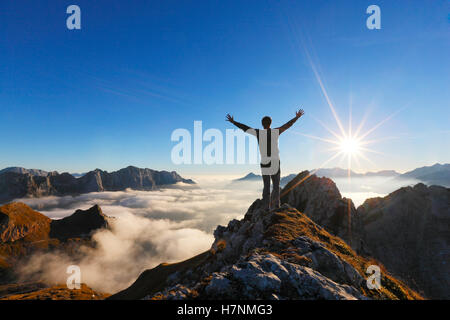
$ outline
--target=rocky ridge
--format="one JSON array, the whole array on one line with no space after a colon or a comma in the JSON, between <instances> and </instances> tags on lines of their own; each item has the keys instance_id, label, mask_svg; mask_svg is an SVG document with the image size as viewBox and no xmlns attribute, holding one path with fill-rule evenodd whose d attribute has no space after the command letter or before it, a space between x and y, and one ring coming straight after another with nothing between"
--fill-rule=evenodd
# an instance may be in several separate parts
<instances>
[{"instance_id":1,"label":"rocky ridge","mask_svg":"<svg viewBox=\"0 0 450 320\"><path fill-rule=\"evenodd\" d=\"M215 240L210 250L188 260L174 264L162 264L141 274L137 280L128 288L110 297L109 299L421 299L418 294L384 271L381 278L382 288L378 290L368 290L365 281L365 271L369 265L377 263L359 256L343 241L315 223L304 214L285 203L279 210L266 211L261 208L261 201L257 200L252 205L242 220L231 220L227 227L220 226L214 231Z\"/></svg>"},{"instance_id":2,"label":"rocky ridge","mask_svg":"<svg viewBox=\"0 0 450 320\"><path fill-rule=\"evenodd\" d=\"M360 253L364 253L362 218L357 212L352 200L341 196L336 184L329 178L312 175L306 170L300 173L285 186L281 192L281 202L288 204L305 214L316 223L323 227L329 232L345 240L354 249Z\"/></svg>"}]
</instances>

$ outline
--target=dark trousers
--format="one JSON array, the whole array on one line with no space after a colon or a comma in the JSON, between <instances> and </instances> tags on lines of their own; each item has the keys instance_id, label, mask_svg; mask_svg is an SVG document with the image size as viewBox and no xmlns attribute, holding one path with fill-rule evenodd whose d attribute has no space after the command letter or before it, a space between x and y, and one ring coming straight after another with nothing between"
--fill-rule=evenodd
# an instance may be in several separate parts
<instances>
[{"instance_id":1,"label":"dark trousers","mask_svg":"<svg viewBox=\"0 0 450 320\"><path fill-rule=\"evenodd\" d=\"M280 168L277 173L274 175L262 175L264 185L263 190L263 204L265 208L271 208L269 209L279 208L280 206ZM272 189L272 194L270 194L270 180L272 180L273 190Z\"/></svg>"}]
</instances>

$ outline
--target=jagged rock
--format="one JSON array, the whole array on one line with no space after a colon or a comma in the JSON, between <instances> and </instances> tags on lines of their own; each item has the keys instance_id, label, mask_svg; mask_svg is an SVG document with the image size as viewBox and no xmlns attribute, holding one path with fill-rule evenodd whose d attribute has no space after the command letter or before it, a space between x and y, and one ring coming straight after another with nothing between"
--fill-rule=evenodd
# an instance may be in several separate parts
<instances>
[{"instance_id":1,"label":"jagged rock","mask_svg":"<svg viewBox=\"0 0 450 320\"><path fill-rule=\"evenodd\" d=\"M228 293L228 295L235 295L231 286L231 282L232 281L227 278L228 274L224 272L216 272L212 274L212 277L208 285L206 286L205 291L208 296L213 297L218 295L222 293Z\"/></svg>"},{"instance_id":2,"label":"jagged rock","mask_svg":"<svg viewBox=\"0 0 450 320\"><path fill-rule=\"evenodd\" d=\"M205 290L209 297L219 299L232 297L237 295L242 299L272 299L275 297L278 299L328 299L332 300L341 299L362 299L366 298L355 289L347 285L340 285L310 268L283 261L272 254L266 254L262 255L257 253L244 260L240 260L237 264L228 268L227 272L214 273L212 278Z\"/></svg>"},{"instance_id":3,"label":"jagged rock","mask_svg":"<svg viewBox=\"0 0 450 320\"><path fill-rule=\"evenodd\" d=\"M187 298L192 294L192 290L182 285L178 284L171 287L165 289L164 291L156 293L155 295L149 296L144 297L142 300L156 300L159 298L164 297L165 300L183 300Z\"/></svg>"},{"instance_id":4,"label":"jagged rock","mask_svg":"<svg viewBox=\"0 0 450 320\"><path fill-rule=\"evenodd\" d=\"M282 193L281 202L289 204L305 214L318 224L322 226L331 233L342 238L348 243L357 251L361 251L361 241L363 233L363 227L361 218L359 216L351 199L343 198L335 184L331 179L324 177L319 178L315 175L310 175L309 171L303 171L294 178L283 188Z\"/></svg>"},{"instance_id":5,"label":"jagged rock","mask_svg":"<svg viewBox=\"0 0 450 320\"><path fill-rule=\"evenodd\" d=\"M361 286L364 279L349 263L341 259L335 254L329 250L321 243L307 238L308 237L300 237L301 239L296 239L294 243L304 250L300 251L312 261L311 267L333 280L338 282L356 286L357 287ZM305 250L306 245L308 249Z\"/></svg>"},{"instance_id":6,"label":"jagged rock","mask_svg":"<svg viewBox=\"0 0 450 320\"><path fill-rule=\"evenodd\" d=\"M438 299L450 299L450 275L448 271L450 264L450 251L449 247L450 233L450 188L435 186L428 187L423 184L418 184L413 187L402 188L383 198L375 198L366 200L358 209L358 213L364 221L365 237L364 242L372 256L379 260L392 272L398 276L414 289L422 291L426 297Z\"/></svg>"},{"instance_id":7,"label":"jagged rock","mask_svg":"<svg viewBox=\"0 0 450 320\"><path fill-rule=\"evenodd\" d=\"M58 239L63 241L72 238L87 237L93 232L101 228L106 228L108 225L108 218L103 213L101 209L98 205L95 205L87 210L77 210L76 212L69 216L59 220L52 220L50 226L50 232L49 237Z\"/></svg>"}]
</instances>

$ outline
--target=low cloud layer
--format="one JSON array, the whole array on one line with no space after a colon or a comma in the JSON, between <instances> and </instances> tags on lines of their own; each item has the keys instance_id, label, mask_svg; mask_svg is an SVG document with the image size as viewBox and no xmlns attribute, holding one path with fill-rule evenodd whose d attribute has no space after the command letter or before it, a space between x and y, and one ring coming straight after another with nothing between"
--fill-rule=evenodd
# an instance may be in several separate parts
<instances>
[{"instance_id":1,"label":"low cloud layer","mask_svg":"<svg viewBox=\"0 0 450 320\"><path fill-rule=\"evenodd\" d=\"M143 270L154 267L162 262L174 262L189 258L210 248L213 241L212 233L218 224L226 225L232 218L241 218L253 201L260 193L258 189L246 184L232 185L224 181L206 181L199 186L179 185L173 188L150 192L129 190L121 192L113 192L91 193L78 196L50 197L20 200L53 219L58 219L71 214L77 209L86 209L98 203L106 215L113 217L110 230L102 230L95 233L93 238L96 243L96 248L83 247L81 261L75 261L65 254L52 253L35 255L21 265L19 271L25 281L38 275L36 279L51 283L65 283L68 276L66 270L69 265L76 264L81 268L82 282L97 290L113 293L130 285Z\"/></svg>"},{"instance_id":2,"label":"low cloud layer","mask_svg":"<svg viewBox=\"0 0 450 320\"><path fill-rule=\"evenodd\" d=\"M352 199L356 207L362 204L367 198L382 197L402 187L419 183L420 181L412 179L397 179L389 177L358 177L356 178L337 178L333 179L339 189L342 196Z\"/></svg>"},{"instance_id":3,"label":"low cloud layer","mask_svg":"<svg viewBox=\"0 0 450 320\"><path fill-rule=\"evenodd\" d=\"M63 253L35 254L18 268L23 280L37 279L49 283L65 283L68 276L67 267L74 264L80 267L81 273L81 281L95 289L104 292L113 293L130 285L143 270L157 266L160 262L173 262L188 258L206 250L211 246L213 239L212 235L197 229L182 227L177 223L166 220L154 220L127 213L118 218L111 221L111 229L98 231L93 237L96 244L95 248L85 246L81 248L81 260L76 260Z\"/></svg>"}]
</instances>

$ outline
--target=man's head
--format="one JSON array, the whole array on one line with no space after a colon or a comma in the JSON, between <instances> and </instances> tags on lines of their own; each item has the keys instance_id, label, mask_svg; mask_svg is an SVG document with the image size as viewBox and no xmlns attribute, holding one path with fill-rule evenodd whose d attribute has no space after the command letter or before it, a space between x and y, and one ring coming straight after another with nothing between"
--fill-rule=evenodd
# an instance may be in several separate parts
<instances>
[{"instance_id":1,"label":"man's head","mask_svg":"<svg viewBox=\"0 0 450 320\"><path fill-rule=\"evenodd\" d=\"M271 117L267 116L266 116L262 118L262 125L264 129L269 129L272 121Z\"/></svg>"}]
</instances>

